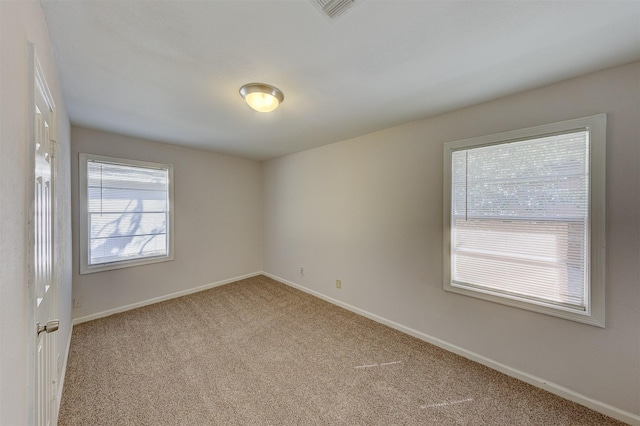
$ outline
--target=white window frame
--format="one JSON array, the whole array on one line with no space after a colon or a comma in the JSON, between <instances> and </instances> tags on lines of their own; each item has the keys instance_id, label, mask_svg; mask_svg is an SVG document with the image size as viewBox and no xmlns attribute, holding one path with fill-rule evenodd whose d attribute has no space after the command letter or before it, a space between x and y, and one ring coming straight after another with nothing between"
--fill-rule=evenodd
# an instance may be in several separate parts
<instances>
[{"instance_id":1,"label":"white window frame","mask_svg":"<svg viewBox=\"0 0 640 426\"><path fill-rule=\"evenodd\" d=\"M118 158L107 156L79 153L79 219L80 224L79 237L79 254L80 274L85 274L168 261L174 260L174 238L173 234L174 226L173 218L174 214L173 191L173 165ZM90 235L88 213L88 165L90 161L95 161L154 169L168 170L168 190L169 216L167 224L167 243L168 251L166 255L141 258L130 260L123 260L95 265L89 265L89 239Z\"/></svg>"},{"instance_id":2,"label":"white window frame","mask_svg":"<svg viewBox=\"0 0 640 426\"><path fill-rule=\"evenodd\" d=\"M444 144L443 232L444 250L444 290L489 301L601 327L605 327L605 167L606 145L606 113L512 131L451 142ZM586 131L589 136L589 206L587 271L588 281L585 297L586 310L579 311L505 295L468 286L453 285L451 277L452 257L451 235L452 193L452 153L458 150L530 139L573 131Z\"/></svg>"}]
</instances>

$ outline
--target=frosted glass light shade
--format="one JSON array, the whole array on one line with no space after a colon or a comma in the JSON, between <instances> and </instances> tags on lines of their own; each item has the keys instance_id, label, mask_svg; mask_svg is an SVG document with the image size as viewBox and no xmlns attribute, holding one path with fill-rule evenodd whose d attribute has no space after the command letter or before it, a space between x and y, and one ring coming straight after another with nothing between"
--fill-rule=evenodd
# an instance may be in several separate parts
<instances>
[{"instance_id":1,"label":"frosted glass light shade","mask_svg":"<svg viewBox=\"0 0 640 426\"><path fill-rule=\"evenodd\" d=\"M258 92L254 92L246 95L245 100L250 107L257 111L262 112L269 112L275 110L279 106L279 102L276 97L272 96L271 94Z\"/></svg>"},{"instance_id":2,"label":"frosted glass light shade","mask_svg":"<svg viewBox=\"0 0 640 426\"><path fill-rule=\"evenodd\" d=\"M251 108L259 112L269 112L275 110L284 99L283 93L278 89L270 85L259 83L251 83L241 87L240 94Z\"/></svg>"}]
</instances>

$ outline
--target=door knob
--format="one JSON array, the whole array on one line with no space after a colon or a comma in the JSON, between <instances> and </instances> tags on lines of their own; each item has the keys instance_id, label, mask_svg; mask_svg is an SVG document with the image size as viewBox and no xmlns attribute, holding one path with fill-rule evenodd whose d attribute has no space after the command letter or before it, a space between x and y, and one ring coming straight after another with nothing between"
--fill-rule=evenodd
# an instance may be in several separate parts
<instances>
[{"instance_id":1,"label":"door knob","mask_svg":"<svg viewBox=\"0 0 640 426\"><path fill-rule=\"evenodd\" d=\"M50 320L52 321L48 321L46 325L42 325L41 326L39 322L36 323L37 329L37 335L45 331L48 333L54 332L54 331L58 330L59 326L59 320Z\"/></svg>"}]
</instances>

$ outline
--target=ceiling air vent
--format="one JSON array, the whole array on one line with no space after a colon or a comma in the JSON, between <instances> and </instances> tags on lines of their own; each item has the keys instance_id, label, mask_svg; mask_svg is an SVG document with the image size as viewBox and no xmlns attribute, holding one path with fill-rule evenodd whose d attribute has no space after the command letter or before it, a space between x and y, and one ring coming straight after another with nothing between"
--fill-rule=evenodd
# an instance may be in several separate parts
<instances>
[{"instance_id":1,"label":"ceiling air vent","mask_svg":"<svg viewBox=\"0 0 640 426\"><path fill-rule=\"evenodd\" d=\"M354 4L356 0L311 0L315 3L320 6L324 13L332 19L334 19L346 13Z\"/></svg>"}]
</instances>

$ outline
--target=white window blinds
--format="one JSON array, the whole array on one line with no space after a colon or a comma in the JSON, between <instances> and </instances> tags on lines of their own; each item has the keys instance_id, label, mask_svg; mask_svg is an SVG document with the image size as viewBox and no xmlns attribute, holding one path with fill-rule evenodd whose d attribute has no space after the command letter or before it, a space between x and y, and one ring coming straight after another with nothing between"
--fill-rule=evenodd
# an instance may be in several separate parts
<instances>
[{"instance_id":1,"label":"white window blinds","mask_svg":"<svg viewBox=\"0 0 640 426\"><path fill-rule=\"evenodd\" d=\"M170 205L169 198L169 169L114 163L94 159L87 162L87 190L88 266L169 255L169 239L168 237Z\"/></svg>"},{"instance_id":2,"label":"white window blinds","mask_svg":"<svg viewBox=\"0 0 640 426\"><path fill-rule=\"evenodd\" d=\"M589 131L581 131L498 144L455 150L451 154L451 285L528 301L584 312L587 306L589 270Z\"/></svg>"}]
</instances>

